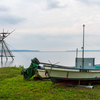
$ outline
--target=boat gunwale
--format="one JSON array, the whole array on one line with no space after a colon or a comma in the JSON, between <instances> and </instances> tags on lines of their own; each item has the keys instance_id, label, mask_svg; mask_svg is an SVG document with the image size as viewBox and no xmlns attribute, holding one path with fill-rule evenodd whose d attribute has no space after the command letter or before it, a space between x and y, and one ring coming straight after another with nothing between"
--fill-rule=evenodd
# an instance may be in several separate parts
<instances>
[{"instance_id":1,"label":"boat gunwale","mask_svg":"<svg viewBox=\"0 0 100 100\"><path fill-rule=\"evenodd\" d=\"M52 65L53 66L47 65L42 66L46 69L45 67L47 67L51 68L51 70L54 68L58 68L59 70L59 68L63 69L67 69L80 70L80 71L85 70L83 71L88 70L88 71L91 70L96 70L94 71L99 70L100 70L100 68L95 69L93 68L88 69L90 68L77 68L65 67Z\"/></svg>"}]
</instances>

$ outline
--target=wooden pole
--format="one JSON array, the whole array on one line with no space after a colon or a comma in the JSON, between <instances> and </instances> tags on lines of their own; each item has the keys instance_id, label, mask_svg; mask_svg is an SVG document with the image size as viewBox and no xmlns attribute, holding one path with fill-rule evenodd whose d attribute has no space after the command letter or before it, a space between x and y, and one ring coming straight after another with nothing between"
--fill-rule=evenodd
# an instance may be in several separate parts
<instances>
[{"instance_id":1,"label":"wooden pole","mask_svg":"<svg viewBox=\"0 0 100 100\"><path fill-rule=\"evenodd\" d=\"M9 51L10 56L12 59L13 61L14 59L12 55L5 42L4 40L4 44L7 50L8 53Z\"/></svg>"},{"instance_id":2,"label":"wooden pole","mask_svg":"<svg viewBox=\"0 0 100 100\"><path fill-rule=\"evenodd\" d=\"M2 43L1 54L1 67L3 67L3 41L2 39Z\"/></svg>"},{"instance_id":3,"label":"wooden pole","mask_svg":"<svg viewBox=\"0 0 100 100\"><path fill-rule=\"evenodd\" d=\"M83 42L82 53L82 68L84 68L84 34L85 30L84 29L85 29L85 25L83 25Z\"/></svg>"}]
</instances>

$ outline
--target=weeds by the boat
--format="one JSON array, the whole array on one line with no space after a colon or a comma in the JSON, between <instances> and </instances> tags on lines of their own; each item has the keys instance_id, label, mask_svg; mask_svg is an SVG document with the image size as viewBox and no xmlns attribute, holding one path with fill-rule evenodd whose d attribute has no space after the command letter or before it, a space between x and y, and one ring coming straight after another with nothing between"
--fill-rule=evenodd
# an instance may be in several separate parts
<instances>
[{"instance_id":1,"label":"weeds by the boat","mask_svg":"<svg viewBox=\"0 0 100 100\"><path fill-rule=\"evenodd\" d=\"M91 83L88 84L91 85Z\"/></svg>"},{"instance_id":2,"label":"weeds by the boat","mask_svg":"<svg viewBox=\"0 0 100 100\"><path fill-rule=\"evenodd\" d=\"M90 99L95 100L100 99L100 86L99 84L94 86L94 89L89 89L82 87L77 87L79 86L73 87L71 87L67 85L54 84L50 81L33 80L34 77L33 76L30 80L26 81L23 80L23 76L21 74L20 76L21 67L20 65L20 68L17 68L16 66L14 67L4 67L0 68L0 99L3 100L8 100L6 99L13 100L83 100L83 99L85 100Z\"/></svg>"}]
</instances>

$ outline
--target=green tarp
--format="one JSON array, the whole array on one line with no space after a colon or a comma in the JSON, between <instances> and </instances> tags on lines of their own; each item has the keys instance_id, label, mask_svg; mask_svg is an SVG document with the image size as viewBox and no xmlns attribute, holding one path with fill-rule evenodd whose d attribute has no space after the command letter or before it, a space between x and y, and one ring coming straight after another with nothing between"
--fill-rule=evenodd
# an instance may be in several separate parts
<instances>
[{"instance_id":1,"label":"green tarp","mask_svg":"<svg viewBox=\"0 0 100 100\"><path fill-rule=\"evenodd\" d=\"M34 74L35 76L35 69L40 68L41 68L38 64L31 62L31 64L28 68L24 69L24 67L21 72L23 74L24 80L29 80Z\"/></svg>"}]
</instances>

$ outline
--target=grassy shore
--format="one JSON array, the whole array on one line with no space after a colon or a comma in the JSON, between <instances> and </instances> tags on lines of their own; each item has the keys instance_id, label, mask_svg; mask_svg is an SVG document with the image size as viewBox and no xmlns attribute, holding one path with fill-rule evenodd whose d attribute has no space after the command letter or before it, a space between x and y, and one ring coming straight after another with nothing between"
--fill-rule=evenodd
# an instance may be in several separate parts
<instances>
[{"instance_id":1,"label":"grassy shore","mask_svg":"<svg viewBox=\"0 0 100 100\"><path fill-rule=\"evenodd\" d=\"M25 81L24 82L23 77L24 76L20 75L21 68L13 67L2 67L4 68L0 68L0 100L100 100L100 85L94 85L94 89L90 89L82 87L70 87L66 85L53 84L51 81L36 80L35 81L33 76L29 81Z\"/></svg>"}]
</instances>

